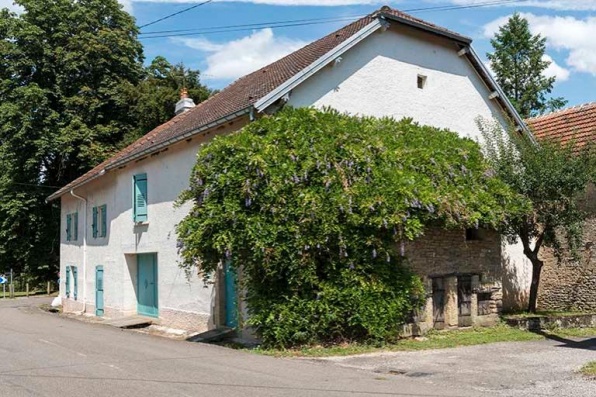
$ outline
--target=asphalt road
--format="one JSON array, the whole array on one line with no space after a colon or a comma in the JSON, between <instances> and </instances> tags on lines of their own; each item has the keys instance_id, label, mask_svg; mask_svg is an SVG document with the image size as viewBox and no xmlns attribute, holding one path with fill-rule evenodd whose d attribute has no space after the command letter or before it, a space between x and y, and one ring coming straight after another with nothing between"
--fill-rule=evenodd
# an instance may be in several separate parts
<instances>
[{"instance_id":1,"label":"asphalt road","mask_svg":"<svg viewBox=\"0 0 596 397\"><path fill-rule=\"evenodd\" d=\"M343 367L378 373L389 373L399 377L415 377L434 385L442 385L448 389L454 385L474 391L479 396L536 397L596 397L596 380L586 378L577 372L587 362L596 361L596 338L582 338L578 339L551 337L552 339L528 342L509 342L436 350L384 353L377 353L357 356L329 358L318 360Z\"/></svg>"},{"instance_id":2,"label":"asphalt road","mask_svg":"<svg viewBox=\"0 0 596 397\"><path fill-rule=\"evenodd\" d=\"M117 329L104 325L86 323L43 312L36 307L47 300L42 297L10 301L0 301L0 396L18 397L23 396L89 397L98 396L219 396L223 397L272 396L478 396L477 391L459 389L457 385L448 387L415 378L381 375L370 371L307 360L279 359L209 345L179 341Z\"/></svg>"}]
</instances>

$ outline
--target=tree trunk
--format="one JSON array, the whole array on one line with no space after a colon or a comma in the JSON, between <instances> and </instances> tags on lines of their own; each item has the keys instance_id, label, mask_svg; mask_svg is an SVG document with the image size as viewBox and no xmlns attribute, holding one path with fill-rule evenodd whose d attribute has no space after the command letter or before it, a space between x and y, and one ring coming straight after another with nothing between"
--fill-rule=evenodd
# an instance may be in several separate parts
<instances>
[{"instance_id":1,"label":"tree trunk","mask_svg":"<svg viewBox=\"0 0 596 397\"><path fill-rule=\"evenodd\" d=\"M543 261L540 260L536 257L532 258L529 258L532 264L533 268L531 285L530 292L528 311L531 313L536 313L537 307L537 302L538 292L540 281L541 273L543 265Z\"/></svg>"}]
</instances>

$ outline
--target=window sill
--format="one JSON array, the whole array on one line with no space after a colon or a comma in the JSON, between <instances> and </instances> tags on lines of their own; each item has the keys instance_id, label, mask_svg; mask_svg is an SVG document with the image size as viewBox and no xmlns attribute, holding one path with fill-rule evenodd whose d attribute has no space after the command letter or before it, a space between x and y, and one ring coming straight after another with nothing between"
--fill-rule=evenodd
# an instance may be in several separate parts
<instances>
[{"instance_id":1,"label":"window sill","mask_svg":"<svg viewBox=\"0 0 596 397\"><path fill-rule=\"evenodd\" d=\"M149 221L143 221L139 222L134 222L134 226L137 227L141 226L145 226L149 225Z\"/></svg>"}]
</instances>

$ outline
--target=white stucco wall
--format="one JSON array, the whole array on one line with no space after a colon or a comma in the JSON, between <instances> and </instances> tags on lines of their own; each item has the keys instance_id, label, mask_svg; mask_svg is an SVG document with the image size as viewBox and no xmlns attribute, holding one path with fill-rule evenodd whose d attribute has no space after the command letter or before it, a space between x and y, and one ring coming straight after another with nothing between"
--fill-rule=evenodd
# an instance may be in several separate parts
<instances>
[{"instance_id":1,"label":"white stucco wall","mask_svg":"<svg viewBox=\"0 0 596 397\"><path fill-rule=\"evenodd\" d=\"M178 265L179 257L177 252L175 227L189 211L190 205L174 209L174 203L182 191L187 188L190 174L200 145L206 141L207 137L196 137L190 142L182 142L155 156L148 157L141 161L128 164L125 168L110 172L76 190L76 194L87 198L87 270L86 283L83 268L83 257L84 203L68 194L62 197L61 256L61 296L65 297L65 284L66 266L78 266L78 301L66 303L73 310L82 310L85 284L88 312L95 313L95 269L97 265L104 265L104 302L107 318L137 314L136 279L136 253L157 253L158 273L158 301L160 316L167 322L178 314L185 321L205 320L203 326L213 321L215 299L213 286L202 283L195 271L190 280ZM148 181L148 222L138 225L133 222L132 207L133 175L146 173ZM107 237L92 238L92 207L107 205ZM77 241L66 242L66 214L79 212L79 229ZM241 127L246 121L242 120L217 131L222 134Z\"/></svg>"},{"instance_id":2,"label":"white stucco wall","mask_svg":"<svg viewBox=\"0 0 596 397\"><path fill-rule=\"evenodd\" d=\"M389 116L399 119L410 117L421 124L450 129L464 136L475 138L480 137L475 119L480 116L489 120L495 118L505 126L501 109L495 101L488 98L490 92L466 57L458 57L456 44L442 38L399 25L384 32L374 33L344 54L340 63L328 66L292 91L289 104L295 107L311 106L322 107L328 106L354 115ZM417 86L417 75L427 76L425 88L420 90Z\"/></svg>"}]
</instances>

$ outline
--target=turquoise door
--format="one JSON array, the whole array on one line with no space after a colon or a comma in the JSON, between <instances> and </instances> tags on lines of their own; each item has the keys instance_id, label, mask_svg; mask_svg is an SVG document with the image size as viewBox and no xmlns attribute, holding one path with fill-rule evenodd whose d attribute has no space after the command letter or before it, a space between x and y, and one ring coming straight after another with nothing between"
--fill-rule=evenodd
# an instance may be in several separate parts
<instances>
[{"instance_id":1,"label":"turquoise door","mask_svg":"<svg viewBox=\"0 0 596 397\"><path fill-rule=\"evenodd\" d=\"M104 273L103 266L96 266L96 316L100 316L100 317L104 315Z\"/></svg>"},{"instance_id":2,"label":"turquoise door","mask_svg":"<svg viewBox=\"0 0 596 397\"><path fill-rule=\"evenodd\" d=\"M237 328L238 324L237 300L236 287L236 272L230 267L228 262L225 267L225 306L226 322L226 326L233 328Z\"/></svg>"},{"instance_id":3,"label":"turquoise door","mask_svg":"<svg viewBox=\"0 0 596 397\"><path fill-rule=\"evenodd\" d=\"M138 278L137 292L138 302L138 314L153 317L158 317L159 313L158 308L157 270L157 258L155 254L137 254Z\"/></svg>"}]
</instances>

